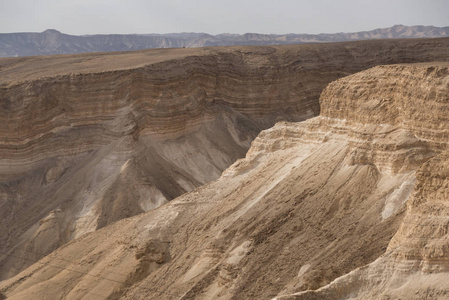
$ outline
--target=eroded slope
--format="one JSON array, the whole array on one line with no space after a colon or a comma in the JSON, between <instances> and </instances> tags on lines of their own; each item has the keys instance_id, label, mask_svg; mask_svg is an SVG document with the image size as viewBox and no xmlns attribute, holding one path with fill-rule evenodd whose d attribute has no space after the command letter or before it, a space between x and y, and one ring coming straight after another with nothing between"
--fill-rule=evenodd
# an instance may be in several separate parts
<instances>
[{"instance_id":1,"label":"eroded slope","mask_svg":"<svg viewBox=\"0 0 449 300\"><path fill-rule=\"evenodd\" d=\"M430 286L432 277L423 277L425 270L430 270L439 278L445 278L445 207L447 175L446 169L448 120L445 112L449 91L448 65L406 65L377 67L331 83L321 96L322 116L298 123L280 123L256 137L245 159L237 161L217 180L144 214L123 220L72 241L13 278L2 283L0 289L10 300L32 297L56 299L104 298L143 299L147 298L182 299L222 299L267 298L322 287L338 277L374 261L375 271L365 274L373 267L364 267L318 291L292 296L302 299L377 297L386 285L399 283L389 277L392 273L411 274L417 295L426 291L426 283L416 284L423 278ZM443 284L434 295L439 296L447 290ZM417 222L438 227L415 226Z\"/></svg>"},{"instance_id":2,"label":"eroded slope","mask_svg":"<svg viewBox=\"0 0 449 300\"><path fill-rule=\"evenodd\" d=\"M431 159L419 164L416 173L416 182L408 201L405 216L399 229L390 242L385 254L372 263L339 278L330 284L316 291L310 291L279 298L283 299L436 299L445 299L449 298L448 271L448 237L449 211L448 207L449 193L448 183L449 179L449 154L448 150L449 132L449 70L447 66L423 66L417 67L396 67L397 79L390 79L388 84L383 84L382 88L390 91L390 97L381 97L372 94L363 105L356 105L356 95L341 91L340 97L335 97L330 109L322 113L332 116L338 115L353 120L357 120L364 110L367 122L385 122L397 124L411 132L430 147L433 154ZM386 76L385 68L376 68L374 72L352 76L355 82L363 86L370 85L379 86ZM338 107L337 103L352 103L351 110L343 109L337 111L331 107ZM376 110L383 106L387 110L382 117L367 113ZM331 85L343 87L349 84L342 80ZM367 83L367 77L379 78L379 82ZM328 88L327 98L333 97L332 88ZM415 154L413 160L420 156Z\"/></svg>"}]
</instances>

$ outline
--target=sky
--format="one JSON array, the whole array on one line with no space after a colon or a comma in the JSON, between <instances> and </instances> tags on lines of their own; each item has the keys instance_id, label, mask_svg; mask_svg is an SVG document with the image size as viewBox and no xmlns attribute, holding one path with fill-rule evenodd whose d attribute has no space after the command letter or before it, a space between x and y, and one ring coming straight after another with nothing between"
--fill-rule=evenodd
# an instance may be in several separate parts
<instances>
[{"instance_id":1,"label":"sky","mask_svg":"<svg viewBox=\"0 0 449 300\"><path fill-rule=\"evenodd\" d=\"M55 29L64 33L76 35L91 34L139 34L185 32L203 32L211 34L230 33L242 34L247 32L273 34L298 33L307 33L316 34L321 33L354 32L390 27L396 24L409 25L432 25L440 27L449 26L449 0L277 0L127 0L0 0L0 33L21 32L41 32L47 29Z\"/></svg>"}]
</instances>

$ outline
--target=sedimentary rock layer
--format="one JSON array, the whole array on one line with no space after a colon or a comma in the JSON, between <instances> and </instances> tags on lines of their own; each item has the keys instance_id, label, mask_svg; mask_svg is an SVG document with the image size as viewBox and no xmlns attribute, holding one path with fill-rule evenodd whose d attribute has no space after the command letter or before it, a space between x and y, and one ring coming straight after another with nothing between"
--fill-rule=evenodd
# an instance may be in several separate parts
<instances>
[{"instance_id":1,"label":"sedimentary rock layer","mask_svg":"<svg viewBox=\"0 0 449 300\"><path fill-rule=\"evenodd\" d=\"M21 299L29 297L77 299L87 297L135 299L154 298L172 299L259 298L281 297L304 299L375 298L382 296L400 296L419 299L428 292L436 297L445 295L447 288L444 282L439 287L431 280L446 278L447 200L447 123L442 112L448 100L448 64L398 65L377 67L339 80L329 85L321 97L322 115L303 122L293 123L281 122L259 134L245 158L237 161L217 180L184 195L152 211L120 221L73 240L16 276L0 284L0 291L10 299Z\"/></svg>"}]
</instances>

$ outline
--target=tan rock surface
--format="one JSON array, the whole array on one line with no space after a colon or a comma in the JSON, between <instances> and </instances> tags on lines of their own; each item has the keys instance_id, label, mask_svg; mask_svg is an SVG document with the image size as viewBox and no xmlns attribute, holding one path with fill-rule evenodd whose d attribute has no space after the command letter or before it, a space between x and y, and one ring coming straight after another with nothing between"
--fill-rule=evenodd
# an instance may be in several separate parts
<instances>
[{"instance_id":1,"label":"tan rock surface","mask_svg":"<svg viewBox=\"0 0 449 300\"><path fill-rule=\"evenodd\" d=\"M280 299L449 299L448 264L449 253L447 250L449 215L448 203L449 195L448 181L449 177L448 135L449 125L447 112L449 100L449 64L430 65L422 64L413 66L378 67L366 72L360 73L332 83L322 95L323 106L323 115L347 118L348 123L360 121L377 124L389 124L405 129L416 138L428 146L428 154L432 153L432 159L416 164L416 158L423 158L418 152L409 156L412 160L405 158L397 168L412 165L416 172L416 182L407 203L406 213L399 229L390 242L385 254L372 263L355 270L316 291L309 291L277 298ZM359 95L367 86L371 86L369 95ZM345 91L349 86L358 88ZM383 114L370 113L382 110Z\"/></svg>"},{"instance_id":2,"label":"tan rock surface","mask_svg":"<svg viewBox=\"0 0 449 300\"><path fill-rule=\"evenodd\" d=\"M321 299L442 298L447 294L447 214L446 209L448 172L447 168L448 128L446 110L449 93L448 64L434 63L430 65L398 65L377 67L339 80L329 85L321 96L322 115L303 122L293 123L281 122L259 134L244 159L239 160L226 170L220 178L149 212L119 221L73 240L11 279L0 283L0 291L10 299L42 298L55 299L92 299L97 298L122 299L265 299L281 295L295 299ZM56 211L44 223L57 219L61 211ZM319 288L317 291L297 292Z\"/></svg>"}]
</instances>

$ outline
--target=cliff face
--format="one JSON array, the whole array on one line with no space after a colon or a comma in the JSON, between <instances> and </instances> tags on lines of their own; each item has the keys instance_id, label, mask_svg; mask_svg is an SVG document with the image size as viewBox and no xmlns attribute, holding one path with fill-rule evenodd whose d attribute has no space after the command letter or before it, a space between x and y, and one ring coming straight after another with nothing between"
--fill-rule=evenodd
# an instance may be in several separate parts
<instances>
[{"instance_id":1,"label":"cliff face","mask_svg":"<svg viewBox=\"0 0 449 300\"><path fill-rule=\"evenodd\" d=\"M406 66L398 66L394 68L389 66L382 66L375 68L369 73L362 73L349 77L347 81L343 80L333 82L326 88L321 97L322 105L321 115L325 117L343 119L351 123L363 123L399 126L412 132L437 149L445 149L448 140L449 118L447 112L448 108L446 99L448 92L448 73L446 68L437 68L423 64L421 68L410 68ZM383 114L376 114L376 110L384 110ZM391 74L397 75L393 79Z\"/></svg>"},{"instance_id":2,"label":"cliff face","mask_svg":"<svg viewBox=\"0 0 449 300\"><path fill-rule=\"evenodd\" d=\"M146 298L182 299L239 298L266 298L282 295L287 298L313 299L377 298L385 296L421 299L425 293L440 297L447 292L446 245L448 220L446 216L448 127L446 110L449 92L449 65L442 63L429 64L381 66L332 82L323 92L321 98L321 115L303 122L291 123L281 122L257 135L244 159L239 160L226 170L220 178L149 212L117 222L73 240L16 276L0 284L0 290L10 299L21 299L29 297L78 299L92 297L133 299ZM57 218L62 209L42 221L41 226Z\"/></svg>"}]
</instances>

